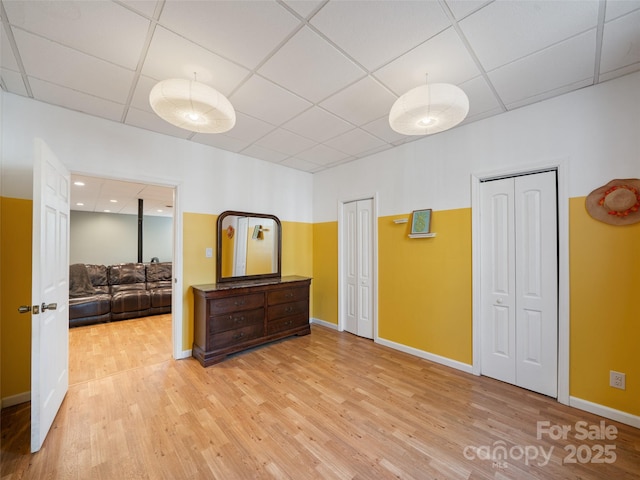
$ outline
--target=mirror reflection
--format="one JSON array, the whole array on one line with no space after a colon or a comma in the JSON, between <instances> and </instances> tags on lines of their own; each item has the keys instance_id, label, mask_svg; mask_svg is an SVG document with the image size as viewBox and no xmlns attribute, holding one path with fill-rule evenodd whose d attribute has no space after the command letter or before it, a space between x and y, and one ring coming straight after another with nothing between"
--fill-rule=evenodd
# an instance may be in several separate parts
<instances>
[{"instance_id":1,"label":"mirror reflection","mask_svg":"<svg viewBox=\"0 0 640 480\"><path fill-rule=\"evenodd\" d=\"M280 276L280 222L275 216L255 214L240 212L225 212L218 218L218 249L217 282L261 278L266 278Z\"/></svg>"}]
</instances>

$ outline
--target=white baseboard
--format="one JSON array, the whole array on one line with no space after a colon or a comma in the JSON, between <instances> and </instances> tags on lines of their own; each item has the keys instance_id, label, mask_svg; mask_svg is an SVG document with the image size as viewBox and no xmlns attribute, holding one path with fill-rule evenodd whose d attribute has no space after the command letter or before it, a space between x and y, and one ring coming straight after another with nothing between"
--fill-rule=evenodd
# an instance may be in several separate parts
<instances>
[{"instance_id":1,"label":"white baseboard","mask_svg":"<svg viewBox=\"0 0 640 480\"><path fill-rule=\"evenodd\" d=\"M578 398L574 397L569 397L569 405L575 408L589 412L624 424L632 426L636 428L640 428L640 416L633 415L628 413Z\"/></svg>"},{"instance_id":2,"label":"white baseboard","mask_svg":"<svg viewBox=\"0 0 640 480\"><path fill-rule=\"evenodd\" d=\"M23 403L31 401L31 395L30 391L22 393L3 398L2 397L1 404L1 408L5 408L9 407Z\"/></svg>"},{"instance_id":3,"label":"white baseboard","mask_svg":"<svg viewBox=\"0 0 640 480\"><path fill-rule=\"evenodd\" d=\"M418 357L462 371L468 373L473 374L472 365L467 364L434 354L388 340L381 338L377 338L375 341L380 344Z\"/></svg>"},{"instance_id":4,"label":"white baseboard","mask_svg":"<svg viewBox=\"0 0 640 480\"><path fill-rule=\"evenodd\" d=\"M192 356L192 350L190 349L188 350L184 350L178 354L178 356L174 359L178 360L188 358Z\"/></svg>"},{"instance_id":5,"label":"white baseboard","mask_svg":"<svg viewBox=\"0 0 640 480\"><path fill-rule=\"evenodd\" d=\"M338 330L338 326L335 324L319 319L315 318L311 318L309 323L316 324L329 328L336 330Z\"/></svg>"}]
</instances>

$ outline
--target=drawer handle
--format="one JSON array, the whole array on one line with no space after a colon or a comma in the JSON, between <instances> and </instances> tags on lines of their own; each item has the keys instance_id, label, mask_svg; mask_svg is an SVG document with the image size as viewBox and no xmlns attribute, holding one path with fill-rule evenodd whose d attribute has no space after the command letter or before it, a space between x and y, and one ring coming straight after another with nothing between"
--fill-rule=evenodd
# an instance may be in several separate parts
<instances>
[{"instance_id":1,"label":"drawer handle","mask_svg":"<svg viewBox=\"0 0 640 480\"><path fill-rule=\"evenodd\" d=\"M233 319L234 323L236 323L241 322L245 320L245 318L244 316L236 317L231 316L228 318Z\"/></svg>"},{"instance_id":2,"label":"drawer handle","mask_svg":"<svg viewBox=\"0 0 640 480\"><path fill-rule=\"evenodd\" d=\"M242 338L244 336L244 332L241 332L233 336L233 339L236 340Z\"/></svg>"},{"instance_id":3,"label":"drawer handle","mask_svg":"<svg viewBox=\"0 0 640 480\"><path fill-rule=\"evenodd\" d=\"M293 311L293 307L292 306L288 306L286 307L285 308L285 313L291 313Z\"/></svg>"},{"instance_id":4,"label":"drawer handle","mask_svg":"<svg viewBox=\"0 0 640 480\"><path fill-rule=\"evenodd\" d=\"M236 300L234 303L235 306L241 306L245 305L246 301L247 300L244 299L240 300Z\"/></svg>"},{"instance_id":5,"label":"drawer handle","mask_svg":"<svg viewBox=\"0 0 640 480\"><path fill-rule=\"evenodd\" d=\"M292 298L294 295L294 293L292 292L286 292L285 294L285 298Z\"/></svg>"},{"instance_id":6,"label":"drawer handle","mask_svg":"<svg viewBox=\"0 0 640 480\"><path fill-rule=\"evenodd\" d=\"M293 321L289 320L283 323L285 324L283 325L288 326L292 324L292 322Z\"/></svg>"}]
</instances>

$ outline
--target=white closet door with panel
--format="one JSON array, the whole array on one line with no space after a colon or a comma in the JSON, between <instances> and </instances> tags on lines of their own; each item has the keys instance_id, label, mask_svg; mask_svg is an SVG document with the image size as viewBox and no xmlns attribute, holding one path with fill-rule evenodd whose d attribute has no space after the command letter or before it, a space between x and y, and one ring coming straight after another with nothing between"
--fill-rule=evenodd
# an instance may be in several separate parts
<instances>
[{"instance_id":1,"label":"white closet door with panel","mask_svg":"<svg viewBox=\"0 0 640 480\"><path fill-rule=\"evenodd\" d=\"M373 199L366 199L343 204L343 259L344 265L343 272L343 309L344 329L349 332L367 338L373 338L373 281L372 277L373 253Z\"/></svg>"},{"instance_id":2,"label":"white closet door with panel","mask_svg":"<svg viewBox=\"0 0 640 480\"><path fill-rule=\"evenodd\" d=\"M481 370L482 374L553 397L557 396L558 291L557 268L557 217L556 172L545 172L484 182L481 186L481 322Z\"/></svg>"}]
</instances>

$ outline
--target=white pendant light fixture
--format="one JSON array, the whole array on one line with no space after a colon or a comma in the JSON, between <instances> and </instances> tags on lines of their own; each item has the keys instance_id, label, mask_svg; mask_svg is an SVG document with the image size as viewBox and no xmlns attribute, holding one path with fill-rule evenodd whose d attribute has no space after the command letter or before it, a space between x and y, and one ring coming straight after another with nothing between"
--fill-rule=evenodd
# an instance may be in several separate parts
<instances>
[{"instance_id":1,"label":"white pendant light fixture","mask_svg":"<svg viewBox=\"0 0 640 480\"><path fill-rule=\"evenodd\" d=\"M236 119L235 109L226 97L213 88L195 80L179 79L168 79L158 83L152 88L149 98L150 104L155 113L163 119L171 124L184 129L200 133L222 133L230 130L235 125Z\"/></svg>"},{"instance_id":2,"label":"white pendant light fixture","mask_svg":"<svg viewBox=\"0 0 640 480\"><path fill-rule=\"evenodd\" d=\"M463 121L469 111L469 101L464 91L455 85L442 83L430 85L426 83L409 91L397 99L390 110L389 123L393 130L403 135L424 135L437 133L451 128Z\"/></svg>"}]
</instances>

